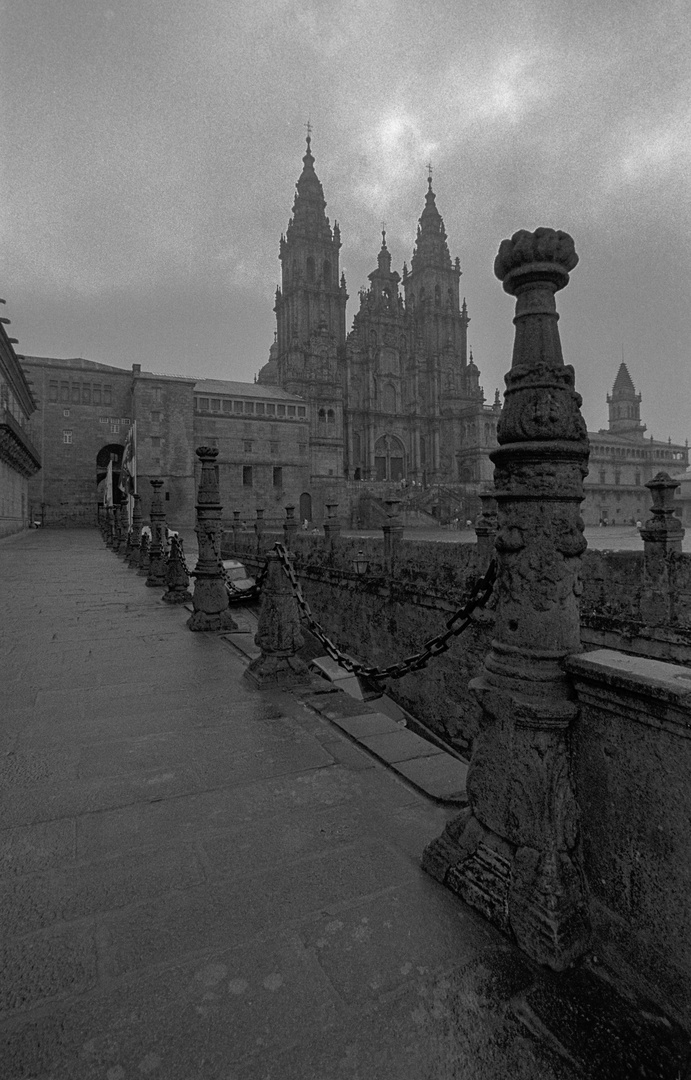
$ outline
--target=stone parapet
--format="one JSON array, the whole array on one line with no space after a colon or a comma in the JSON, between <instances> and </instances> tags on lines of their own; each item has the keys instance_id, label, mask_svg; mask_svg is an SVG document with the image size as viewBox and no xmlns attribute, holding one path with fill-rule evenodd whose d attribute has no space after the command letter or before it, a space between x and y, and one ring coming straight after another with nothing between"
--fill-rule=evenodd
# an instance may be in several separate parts
<instances>
[{"instance_id":1,"label":"stone parapet","mask_svg":"<svg viewBox=\"0 0 691 1080\"><path fill-rule=\"evenodd\" d=\"M597 954L624 979L637 981L641 989L687 1027L691 1027L691 866L691 787L691 669L605 649L570 657L566 665L576 689L581 713L572 730L572 759L581 817L583 864L591 897Z\"/></svg>"}]
</instances>

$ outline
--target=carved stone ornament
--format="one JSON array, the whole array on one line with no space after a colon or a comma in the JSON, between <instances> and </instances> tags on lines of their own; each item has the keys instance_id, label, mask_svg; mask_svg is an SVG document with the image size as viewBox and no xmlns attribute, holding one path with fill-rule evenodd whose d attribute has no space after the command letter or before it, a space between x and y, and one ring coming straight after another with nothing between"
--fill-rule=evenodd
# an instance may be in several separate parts
<instances>
[{"instance_id":1,"label":"carved stone ornament","mask_svg":"<svg viewBox=\"0 0 691 1080\"><path fill-rule=\"evenodd\" d=\"M194 612L187 621L188 628L193 631L237 630L237 626L230 613L227 591L222 572L220 544L222 507L220 503L218 467L216 460L219 452L217 448L203 447L197 448L196 453L201 463L201 474L197 497L197 523L195 529L198 539L199 554L196 567L192 574L195 579L193 602Z\"/></svg>"},{"instance_id":2,"label":"carved stone ornament","mask_svg":"<svg viewBox=\"0 0 691 1080\"><path fill-rule=\"evenodd\" d=\"M298 685L308 682L310 677L307 666L297 654L304 644L304 638L301 632L299 610L291 585L283 570L277 552L267 552L267 574L262 591L261 611L254 643L261 649L261 655L252 661L245 673L250 682L261 688Z\"/></svg>"},{"instance_id":3,"label":"carved stone ornament","mask_svg":"<svg viewBox=\"0 0 691 1080\"><path fill-rule=\"evenodd\" d=\"M522 231L502 242L494 267L506 291L516 297L515 340L511 371L506 376L506 401L498 429L499 448L493 452L498 531L495 638L480 677L470 683L482 707L480 732L474 746L467 781L469 810L453 821L425 851L422 865L513 937L532 958L557 970L565 968L587 948L589 931L584 884L578 860L578 811L570 776L567 735L578 711L564 667L565 656L580 651L578 596L580 592L580 557L586 546L580 512L589 447L572 368L563 364L554 295L566 285L578 259L570 235L540 228L533 233Z\"/></svg>"},{"instance_id":4,"label":"carved stone ornament","mask_svg":"<svg viewBox=\"0 0 691 1080\"><path fill-rule=\"evenodd\" d=\"M147 587L160 587L165 585L166 555L165 549L166 545L165 536L166 532L165 515L161 494L163 482L160 478L149 481L153 489L153 494L150 513L151 529L151 538L149 550L149 570L146 582Z\"/></svg>"},{"instance_id":5,"label":"carved stone ornament","mask_svg":"<svg viewBox=\"0 0 691 1080\"><path fill-rule=\"evenodd\" d=\"M189 575L178 537L173 535L171 539L171 547L166 567L165 578L167 590L162 598L164 602L171 604L181 604L192 600L192 595L189 591Z\"/></svg>"}]
</instances>

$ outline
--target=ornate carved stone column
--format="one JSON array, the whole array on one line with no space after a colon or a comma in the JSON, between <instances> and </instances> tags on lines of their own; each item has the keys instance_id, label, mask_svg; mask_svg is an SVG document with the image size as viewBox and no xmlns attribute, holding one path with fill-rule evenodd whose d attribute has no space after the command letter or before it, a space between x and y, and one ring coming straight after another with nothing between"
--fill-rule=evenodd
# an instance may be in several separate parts
<instances>
[{"instance_id":1,"label":"ornate carved stone column","mask_svg":"<svg viewBox=\"0 0 691 1080\"><path fill-rule=\"evenodd\" d=\"M148 533L142 533L140 544L138 565L137 576L148 577L149 571L149 559L150 543Z\"/></svg>"},{"instance_id":2,"label":"ornate carved stone column","mask_svg":"<svg viewBox=\"0 0 691 1080\"><path fill-rule=\"evenodd\" d=\"M180 604L193 600L188 588L189 584L189 575L178 537L173 535L171 539L171 550L166 564L165 579L167 590L162 599L166 602L172 604Z\"/></svg>"},{"instance_id":3,"label":"ornate carved stone column","mask_svg":"<svg viewBox=\"0 0 691 1080\"><path fill-rule=\"evenodd\" d=\"M478 494L482 508L475 525L475 529L477 540L477 552L476 550L478 568L482 570L486 569L494 556L494 550L497 531L497 506L494 488L487 488Z\"/></svg>"},{"instance_id":4,"label":"ornate carved stone column","mask_svg":"<svg viewBox=\"0 0 691 1080\"><path fill-rule=\"evenodd\" d=\"M165 513L161 497L161 489L164 482L160 479L154 479L149 482L153 488L153 493L150 512L151 528L151 540L149 550L149 570L146 582L147 587L160 587L165 585L166 553L165 522Z\"/></svg>"},{"instance_id":5,"label":"ornate carved stone column","mask_svg":"<svg viewBox=\"0 0 691 1080\"><path fill-rule=\"evenodd\" d=\"M326 503L327 518L324 524L324 531L325 543L328 548L333 548L334 544L338 542L341 532L341 522L337 515L338 503Z\"/></svg>"},{"instance_id":6,"label":"ornate carved stone column","mask_svg":"<svg viewBox=\"0 0 691 1080\"><path fill-rule=\"evenodd\" d=\"M292 549L294 538L298 528L298 523L295 518L295 506L285 506L286 517L283 525L284 545L288 551Z\"/></svg>"},{"instance_id":7,"label":"ornate carved stone column","mask_svg":"<svg viewBox=\"0 0 691 1080\"><path fill-rule=\"evenodd\" d=\"M674 620L674 592L671 576L670 556L681 553L685 532L679 519L675 516L674 491L681 485L664 472L660 472L645 485L650 491L652 498L652 515L639 531L644 543L643 579L640 611L642 620L649 625L666 625Z\"/></svg>"},{"instance_id":8,"label":"ornate carved stone column","mask_svg":"<svg viewBox=\"0 0 691 1080\"><path fill-rule=\"evenodd\" d=\"M309 681L308 667L296 654L305 643L300 628L299 609L289 581L281 566L278 554L271 550L267 554L267 574L262 591L261 608L255 640L262 652L261 656L254 659L246 670L246 677L256 686L262 688L298 685Z\"/></svg>"},{"instance_id":9,"label":"ornate carved stone column","mask_svg":"<svg viewBox=\"0 0 691 1080\"><path fill-rule=\"evenodd\" d=\"M580 558L586 546L580 509L589 449L572 367L563 364L554 294L566 285L578 260L570 235L542 228L533 233L522 231L502 242L494 267L506 291L516 297L515 344L498 436L499 448L492 453L498 507L496 636L481 675L471 683L484 712L467 779L469 809L424 851L423 867L508 932L533 959L561 971L585 950L589 935L583 877L577 855L578 813L570 777L568 734L578 709L563 665L566 657L581 650L578 606Z\"/></svg>"},{"instance_id":10,"label":"ornate carved stone column","mask_svg":"<svg viewBox=\"0 0 691 1080\"><path fill-rule=\"evenodd\" d=\"M387 521L382 527L384 539L384 564L388 573L392 572L396 552L403 535L403 525L399 515L400 499L394 498L385 499L385 505L387 509Z\"/></svg>"},{"instance_id":11,"label":"ornate carved stone column","mask_svg":"<svg viewBox=\"0 0 691 1080\"><path fill-rule=\"evenodd\" d=\"M256 509L256 520L254 528L256 536L256 548L257 554L261 554L264 549L264 529L265 525L264 520L264 509Z\"/></svg>"},{"instance_id":12,"label":"ornate carved stone column","mask_svg":"<svg viewBox=\"0 0 691 1080\"><path fill-rule=\"evenodd\" d=\"M133 515L131 549L127 564L132 568L138 567L140 550L141 538L142 517L141 508L141 497L136 492L133 496Z\"/></svg>"},{"instance_id":13,"label":"ornate carved stone column","mask_svg":"<svg viewBox=\"0 0 691 1080\"><path fill-rule=\"evenodd\" d=\"M197 497L197 523L195 528L198 538L199 555L196 569L191 573L195 580L193 599L194 612L187 621L188 628L193 631L236 630L237 626L230 613L227 591L222 573L221 552L221 523L222 507L220 503L218 468L216 461L219 449L201 446L195 451L201 463L201 474Z\"/></svg>"}]
</instances>

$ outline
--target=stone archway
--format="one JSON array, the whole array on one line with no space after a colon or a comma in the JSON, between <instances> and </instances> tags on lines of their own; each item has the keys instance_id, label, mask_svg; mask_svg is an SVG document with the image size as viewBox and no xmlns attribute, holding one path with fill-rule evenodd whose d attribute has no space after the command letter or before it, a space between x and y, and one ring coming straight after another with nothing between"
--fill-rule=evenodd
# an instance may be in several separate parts
<instances>
[{"instance_id":1,"label":"stone archway","mask_svg":"<svg viewBox=\"0 0 691 1080\"><path fill-rule=\"evenodd\" d=\"M299 509L300 522L303 523L312 521L312 498L310 494L304 491L300 496Z\"/></svg>"},{"instance_id":2,"label":"stone archway","mask_svg":"<svg viewBox=\"0 0 691 1080\"><path fill-rule=\"evenodd\" d=\"M375 444L375 480L380 481L399 481L404 479L406 475L405 456L405 448L400 439L393 435L386 434L380 437Z\"/></svg>"},{"instance_id":3,"label":"stone archway","mask_svg":"<svg viewBox=\"0 0 691 1080\"><path fill-rule=\"evenodd\" d=\"M126 497L120 490L119 485L120 475L124 446L120 444L107 444L100 449L96 458L96 481L99 506L104 503L105 488L108 466L112 460L112 496L113 504L117 505L125 501Z\"/></svg>"}]
</instances>

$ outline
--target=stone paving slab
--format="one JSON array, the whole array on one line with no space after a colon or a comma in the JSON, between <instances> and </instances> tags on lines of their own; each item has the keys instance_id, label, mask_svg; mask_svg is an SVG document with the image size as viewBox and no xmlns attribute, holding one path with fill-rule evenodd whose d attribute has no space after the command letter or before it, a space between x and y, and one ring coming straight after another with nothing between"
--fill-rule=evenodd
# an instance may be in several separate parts
<instances>
[{"instance_id":1,"label":"stone paving slab","mask_svg":"<svg viewBox=\"0 0 691 1080\"><path fill-rule=\"evenodd\" d=\"M435 745L421 738L408 730L399 728L398 731L361 737L360 742L369 750L388 763L394 765L409 759L423 758L435 755L444 755L444 751Z\"/></svg>"},{"instance_id":2,"label":"stone paving slab","mask_svg":"<svg viewBox=\"0 0 691 1080\"><path fill-rule=\"evenodd\" d=\"M460 805L467 805L466 782L468 767L465 763L450 755L443 754L432 757L418 758L397 763L397 770L413 783L429 794L440 799L454 802Z\"/></svg>"},{"instance_id":3,"label":"stone paving slab","mask_svg":"<svg viewBox=\"0 0 691 1080\"><path fill-rule=\"evenodd\" d=\"M381 713L371 712L363 714L339 716L334 710L329 710L330 717L337 726L350 735L364 743L365 739L375 735L400 733L403 729L400 724Z\"/></svg>"}]
</instances>

